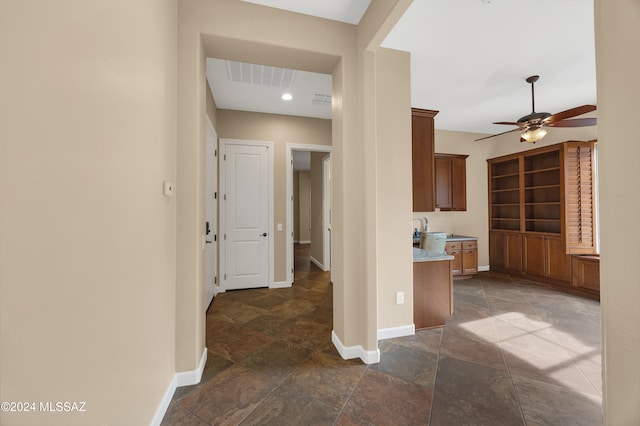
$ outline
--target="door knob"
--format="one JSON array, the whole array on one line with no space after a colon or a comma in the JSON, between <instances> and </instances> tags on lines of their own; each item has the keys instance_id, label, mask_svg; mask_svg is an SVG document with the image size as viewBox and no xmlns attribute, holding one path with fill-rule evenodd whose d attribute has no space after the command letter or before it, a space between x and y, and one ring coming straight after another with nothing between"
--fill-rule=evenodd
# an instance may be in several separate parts
<instances>
[{"instance_id":1,"label":"door knob","mask_svg":"<svg viewBox=\"0 0 640 426\"><path fill-rule=\"evenodd\" d=\"M265 232L262 234L258 236L266 237L267 235L267 233Z\"/></svg>"}]
</instances>

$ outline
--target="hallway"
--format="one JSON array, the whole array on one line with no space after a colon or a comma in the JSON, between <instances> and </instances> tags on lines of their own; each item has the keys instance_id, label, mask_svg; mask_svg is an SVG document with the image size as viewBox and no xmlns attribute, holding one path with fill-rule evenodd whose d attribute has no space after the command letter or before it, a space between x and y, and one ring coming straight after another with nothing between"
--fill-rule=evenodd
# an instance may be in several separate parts
<instances>
[{"instance_id":1,"label":"hallway","mask_svg":"<svg viewBox=\"0 0 640 426\"><path fill-rule=\"evenodd\" d=\"M417 425L601 425L600 314L598 302L557 292L522 279L486 272L454 284L455 313L444 328L420 331L416 335L380 341L381 363L368 366L357 360L343 361L331 343L332 317L332 287L327 273L321 271L304 256L304 246L297 246L295 282L291 288L243 290L218 294L207 314L207 334L208 360L200 385L178 388L162 425L256 424Z\"/></svg>"}]
</instances>

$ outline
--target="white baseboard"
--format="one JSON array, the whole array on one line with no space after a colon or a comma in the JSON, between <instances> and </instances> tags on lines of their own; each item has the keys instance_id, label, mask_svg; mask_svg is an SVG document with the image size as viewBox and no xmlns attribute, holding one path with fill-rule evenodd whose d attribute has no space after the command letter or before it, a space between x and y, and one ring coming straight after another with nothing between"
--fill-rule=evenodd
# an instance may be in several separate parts
<instances>
[{"instance_id":1,"label":"white baseboard","mask_svg":"<svg viewBox=\"0 0 640 426\"><path fill-rule=\"evenodd\" d=\"M490 271L490 266L488 265L484 265L486 266L478 266L478 271L481 272Z\"/></svg>"},{"instance_id":2,"label":"white baseboard","mask_svg":"<svg viewBox=\"0 0 640 426\"><path fill-rule=\"evenodd\" d=\"M177 379L175 373L170 382L168 387L165 392L150 424L152 426L160 426L173 397L177 386Z\"/></svg>"},{"instance_id":3,"label":"white baseboard","mask_svg":"<svg viewBox=\"0 0 640 426\"><path fill-rule=\"evenodd\" d=\"M297 242L300 244L311 244L311 241L309 240L301 240Z\"/></svg>"},{"instance_id":4,"label":"white baseboard","mask_svg":"<svg viewBox=\"0 0 640 426\"><path fill-rule=\"evenodd\" d=\"M320 269L324 271L325 269L324 265L317 260L312 256L310 256L310 261L320 268Z\"/></svg>"},{"instance_id":5,"label":"white baseboard","mask_svg":"<svg viewBox=\"0 0 640 426\"><path fill-rule=\"evenodd\" d=\"M398 337L413 335L415 334L415 326L416 325L412 324L396 327L387 328L378 330L378 340L381 340Z\"/></svg>"},{"instance_id":6,"label":"white baseboard","mask_svg":"<svg viewBox=\"0 0 640 426\"><path fill-rule=\"evenodd\" d=\"M374 351L367 351L359 345L350 347L344 346L338 337L332 329L332 341L334 345L340 354L343 359L350 359L359 358L366 364L372 364L380 362L380 352L378 348Z\"/></svg>"},{"instance_id":7,"label":"white baseboard","mask_svg":"<svg viewBox=\"0 0 640 426\"><path fill-rule=\"evenodd\" d=\"M150 424L152 426L160 426L168 408L177 387L182 386L194 385L200 382L207 359L207 349L205 346L198 368L195 370L175 373L160 403Z\"/></svg>"},{"instance_id":8,"label":"white baseboard","mask_svg":"<svg viewBox=\"0 0 640 426\"><path fill-rule=\"evenodd\" d=\"M200 382L204 368L207 358L207 349L205 346L198 368L194 370L184 372L180 372L176 373L177 385L178 387L185 386L194 385Z\"/></svg>"},{"instance_id":9,"label":"white baseboard","mask_svg":"<svg viewBox=\"0 0 640 426\"><path fill-rule=\"evenodd\" d=\"M271 288L285 288L293 286L291 285L293 284L286 282L288 281L282 281L278 282L274 282L268 287Z\"/></svg>"}]
</instances>

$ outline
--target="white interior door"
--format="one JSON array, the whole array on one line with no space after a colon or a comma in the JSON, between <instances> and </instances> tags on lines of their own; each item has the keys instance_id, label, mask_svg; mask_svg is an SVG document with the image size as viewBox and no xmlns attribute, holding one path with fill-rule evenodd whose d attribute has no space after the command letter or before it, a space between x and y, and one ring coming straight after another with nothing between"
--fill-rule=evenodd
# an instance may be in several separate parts
<instances>
[{"instance_id":1,"label":"white interior door","mask_svg":"<svg viewBox=\"0 0 640 426\"><path fill-rule=\"evenodd\" d=\"M224 286L227 290L269 286L269 250L271 238L269 224L270 193L269 189L270 169L268 146L233 144L225 144L224 160L225 192L223 199L225 214L225 234L224 238L225 261Z\"/></svg>"},{"instance_id":2,"label":"white interior door","mask_svg":"<svg viewBox=\"0 0 640 426\"><path fill-rule=\"evenodd\" d=\"M217 221L217 192L218 188L217 145L217 135L210 122L207 123L206 144L206 201L205 205L206 211L207 230L206 239L206 261L205 272L206 270L204 309L207 309L217 292L217 232L218 228Z\"/></svg>"}]
</instances>

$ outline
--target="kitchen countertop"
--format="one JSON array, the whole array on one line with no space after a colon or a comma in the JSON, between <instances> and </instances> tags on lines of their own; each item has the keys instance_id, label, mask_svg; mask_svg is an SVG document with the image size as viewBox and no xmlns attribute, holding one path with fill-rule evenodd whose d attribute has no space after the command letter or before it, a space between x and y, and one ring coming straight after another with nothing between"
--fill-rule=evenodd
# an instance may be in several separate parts
<instances>
[{"instance_id":1,"label":"kitchen countertop","mask_svg":"<svg viewBox=\"0 0 640 426\"><path fill-rule=\"evenodd\" d=\"M453 235L449 234L451 235L447 235L447 241L465 241L478 240L478 238L476 237L467 236L457 235Z\"/></svg>"},{"instance_id":2,"label":"kitchen countertop","mask_svg":"<svg viewBox=\"0 0 640 426\"><path fill-rule=\"evenodd\" d=\"M453 234L448 234L447 237L447 241L467 241L478 240L478 237L465 236ZM414 236L413 240L413 244L419 244L420 240L420 238L415 238Z\"/></svg>"},{"instance_id":3,"label":"kitchen countertop","mask_svg":"<svg viewBox=\"0 0 640 426\"><path fill-rule=\"evenodd\" d=\"M432 261L453 260L454 256L444 253L440 253L427 250L420 249L413 247L413 262L425 262Z\"/></svg>"}]
</instances>

